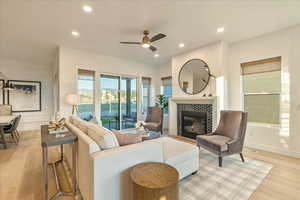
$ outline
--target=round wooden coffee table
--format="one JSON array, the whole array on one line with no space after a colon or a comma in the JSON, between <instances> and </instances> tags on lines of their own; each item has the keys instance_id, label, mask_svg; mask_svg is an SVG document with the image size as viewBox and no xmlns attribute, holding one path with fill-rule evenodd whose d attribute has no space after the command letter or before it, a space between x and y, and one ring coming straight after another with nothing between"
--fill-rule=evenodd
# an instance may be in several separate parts
<instances>
[{"instance_id":1,"label":"round wooden coffee table","mask_svg":"<svg viewBox=\"0 0 300 200\"><path fill-rule=\"evenodd\" d=\"M131 173L131 178L133 182L133 192L134 200L179 200L178 184L179 178L179 174L175 168L171 166L164 163L152 162L142 163L137 165L132 168Z\"/></svg>"}]
</instances>

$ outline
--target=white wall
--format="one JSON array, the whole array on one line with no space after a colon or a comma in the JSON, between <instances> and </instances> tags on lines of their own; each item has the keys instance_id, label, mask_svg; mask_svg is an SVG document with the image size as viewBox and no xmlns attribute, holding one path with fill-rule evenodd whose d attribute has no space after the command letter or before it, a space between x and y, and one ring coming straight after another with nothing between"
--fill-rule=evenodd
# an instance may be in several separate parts
<instances>
[{"instance_id":1,"label":"white wall","mask_svg":"<svg viewBox=\"0 0 300 200\"><path fill-rule=\"evenodd\" d=\"M157 83L159 78L157 75L157 71L153 66L144 64L115 57L110 56L106 56L94 53L73 49L62 47L60 47L59 52L59 95L60 115L66 116L71 114L71 106L67 105L64 100L65 96L70 93L77 93L77 75L78 69L85 69L92 70L96 71L96 83L100 83L99 82L100 73L130 75L136 76L140 78L143 76L151 78L154 83ZM97 100L99 101L100 97L100 88L99 84L95 84L95 95ZM152 95L152 105L154 105L155 98L156 92L156 85L154 84L153 83L151 93ZM96 102L96 113L100 113L100 103L101 102ZM141 115L137 117L141 120Z\"/></svg>"},{"instance_id":2,"label":"white wall","mask_svg":"<svg viewBox=\"0 0 300 200\"><path fill-rule=\"evenodd\" d=\"M161 78L163 77L167 77L172 76L172 64L171 62L167 62L167 63L162 64L158 66L156 66L156 68L158 71L158 78L156 84L156 95L158 95L162 93L161 89L162 85L162 81ZM168 129L169 123L168 115L166 114L164 114L164 118L163 127L164 129Z\"/></svg>"},{"instance_id":3,"label":"white wall","mask_svg":"<svg viewBox=\"0 0 300 200\"><path fill-rule=\"evenodd\" d=\"M276 32L248 40L235 43L229 46L229 65L228 70L230 75L229 84L229 105L230 109L243 110L243 103L240 74L240 63L262 59L280 56L282 57L282 84L281 113L281 127L274 127L249 124L247 132L245 144L248 146L284 154L300 157L300 138L299 134L300 126L300 88L299 84L300 64L299 58L300 46L299 38L300 32L300 26Z\"/></svg>"},{"instance_id":4,"label":"white wall","mask_svg":"<svg viewBox=\"0 0 300 200\"><path fill-rule=\"evenodd\" d=\"M4 73L7 78L11 80L22 80L37 81L41 81L42 91L41 89L42 97L42 112L28 112L14 113L17 114L21 114L22 116L20 125L19 130L36 130L40 129L40 125L48 122L52 114L53 109L52 86L52 72L51 66L46 66L28 63L26 62L9 59L4 58L0 58L0 72Z\"/></svg>"}]
</instances>

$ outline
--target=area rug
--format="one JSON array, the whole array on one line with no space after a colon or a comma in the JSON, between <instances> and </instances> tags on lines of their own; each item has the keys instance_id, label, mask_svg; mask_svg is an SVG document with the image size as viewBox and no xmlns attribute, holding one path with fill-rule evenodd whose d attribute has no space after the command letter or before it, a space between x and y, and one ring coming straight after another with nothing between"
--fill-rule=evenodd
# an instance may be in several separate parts
<instances>
[{"instance_id":1,"label":"area rug","mask_svg":"<svg viewBox=\"0 0 300 200\"><path fill-rule=\"evenodd\" d=\"M180 182L180 200L247 200L272 169L273 165L260 161L245 157L245 164L240 159L239 154L223 158L223 167L218 167L218 157L211 153L204 150L200 150L200 166L197 174L189 176Z\"/></svg>"}]
</instances>

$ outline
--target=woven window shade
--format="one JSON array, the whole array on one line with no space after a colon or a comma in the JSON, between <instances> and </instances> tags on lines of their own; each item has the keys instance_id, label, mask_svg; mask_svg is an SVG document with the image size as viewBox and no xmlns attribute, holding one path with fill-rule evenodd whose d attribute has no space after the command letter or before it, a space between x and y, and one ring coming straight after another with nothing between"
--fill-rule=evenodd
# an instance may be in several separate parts
<instances>
[{"instance_id":1,"label":"woven window shade","mask_svg":"<svg viewBox=\"0 0 300 200\"><path fill-rule=\"evenodd\" d=\"M276 58L272 58L261 60L255 61L243 63L241 63L242 73L243 75L261 73L277 71L280 71L281 69L281 57L274 57Z\"/></svg>"},{"instance_id":2,"label":"woven window shade","mask_svg":"<svg viewBox=\"0 0 300 200\"><path fill-rule=\"evenodd\" d=\"M145 85L150 85L151 83L151 78L147 77L142 77L142 84Z\"/></svg>"},{"instance_id":3,"label":"woven window shade","mask_svg":"<svg viewBox=\"0 0 300 200\"><path fill-rule=\"evenodd\" d=\"M163 77L161 78L162 82L163 87L164 86L168 85L172 85L172 77L170 76L168 77Z\"/></svg>"},{"instance_id":4,"label":"woven window shade","mask_svg":"<svg viewBox=\"0 0 300 200\"><path fill-rule=\"evenodd\" d=\"M96 71L88 70L79 69L78 72L78 77L79 75L78 79L83 80L94 80L95 72Z\"/></svg>"}]
</instances>

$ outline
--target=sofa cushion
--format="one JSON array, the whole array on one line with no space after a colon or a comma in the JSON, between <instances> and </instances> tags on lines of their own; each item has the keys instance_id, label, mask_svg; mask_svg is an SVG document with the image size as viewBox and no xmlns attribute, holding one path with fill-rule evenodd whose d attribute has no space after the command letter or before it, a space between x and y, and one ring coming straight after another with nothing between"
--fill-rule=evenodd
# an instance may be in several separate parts
<instances>
[{"instance_id":1,"label":"sofa cushion","mask_svg":"<svg viewBox=\"0 0 300 200\"><path fill-rule=\"evenodd\" d=\"M138 143L142 142L142 134L138 133L134 134L136 133L126 133L118 130L112 129L112 131L115 135L117 139L120 146L122 146Z\"/></svg>"},{"instance_id":2,"label":"sofa cushion","mask_svg":"<svg viewBox=\"0 0 300 200\"><path fill-rule=\"evenodd\" d=\"M74 116L72 116L71 118L70 116L70 121L78 128L83 132L87 134L88 130L88 128L91 124L92 123L87 123L89 122L83 120L78 117Z\"/></svg>"},{"instance_id":3,"label":"sofa cushion","mask_svg":"<svg viewBox=\"0 0 300 200\"><path fill-rule=\"evenodd\" d=\"M189 143L180 141L172 138L166 137L158 139L161 140L163 144L164 162L173 166L175 166L188 160L192 160L198 157L199 151L197 146Z\"/></svg>"},{"instance_id":4,"label":"sofa cushion","mask_svg":"<svg viewBox=\"0 0 300 200\"><path fill-rule=\"evenodd\" d=\"M88 127L88 136L89 136L98 144L101 149L106 150L104 149L109 149L117 147L119 147L119 144L117 139L115 135L109 130L103 127L92 124Z\"/></svg>"},{"instance_id":5,"label":"sofa cushion","mask_svg":"<svg viewBox=\"0 0 300 200\"><path fill-rule=\"evenodd\" d=\"M228 137L219 135L199 135L201 136L197 136L197 140L200 144L217 151L218 152L223 152L228 150L228 145L226 144L232 140L232 139Z\"/></svg>"}]
</instances>

